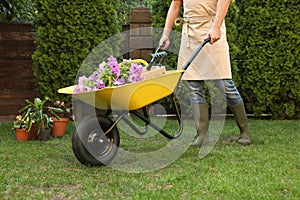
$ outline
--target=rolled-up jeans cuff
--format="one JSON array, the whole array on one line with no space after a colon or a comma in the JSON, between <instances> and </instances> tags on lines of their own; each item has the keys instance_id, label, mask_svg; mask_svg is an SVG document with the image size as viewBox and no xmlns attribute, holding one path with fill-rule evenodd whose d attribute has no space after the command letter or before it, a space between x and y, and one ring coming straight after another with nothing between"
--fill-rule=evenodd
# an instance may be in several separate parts
<instances>
[{"instance_id":1,"label":"rolled-up jeans cuff","mask_svg":"<svg viewBox=\"0 0 300 200\"><path fill-rule=\"evenodd\" d=\"M200 80L197 80L193 81L188 81L188 85L190 93L190 103L193 104L197 104L206 103L206 100L204 92L204 81Z\"/></svg>"}]
</instances>

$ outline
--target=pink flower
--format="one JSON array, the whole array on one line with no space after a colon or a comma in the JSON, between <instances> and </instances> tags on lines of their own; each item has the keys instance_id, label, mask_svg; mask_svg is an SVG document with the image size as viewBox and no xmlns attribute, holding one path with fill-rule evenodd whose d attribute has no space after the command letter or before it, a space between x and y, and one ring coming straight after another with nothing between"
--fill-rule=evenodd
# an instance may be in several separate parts
<instances>
[{"instance_id":1,"label":"pink flower","mask_svg":"<svg viewBox=\"0 0 300 200\"><path fill-rule=\"evenodd\" d=\"M141 65L137 63L132 63L130 69L130 73L134 73L140 75L141 74L143 70L142 65Z\"/></svg>"},{"instance_id":2,"label":"pink flower","mask_svg":"<svg viewBox=\"0 0 300 200\"><path fill-rule=\"evenodd\" d=\"M107 87L122 85L128 83L144 80L144 78L139 77L143 71L143 67L140 63L136 63L132 60L123 60L120 66L115 57L109 55L108 62L103 61L99 65L98 70L94 71L89 77L83 76L79 77L77 86L74 90L74 93L88 92L100 89Z\"/></svg>"},{"instance_id":3,"label":"pink flower","mask_svg":"<svg viewBox=\"0 0 300 200\"><path fill-rule=\"evenodd\" d=\"M116 79L113 84L119 86L117 85L122 85L126 83L126 82L125 78L120 78L122 79Z\"/></svg>"},{"instance_id":4,"label":"pink flower","mask_svg":"<svg viewBox=\"0 0 300 200\"><path fill-rule=\"evenodd\" d=\"M105 88L105 83L104 85L103 81L98 79L97 82L97 87L95 88L100 89Z\"/></svg>"},{"instance_id":5,"label":"pink flower","mask_svg":"<svg viewBox=\"0 0 300 200\"><path fill-rule=\"evenodd\" d=\"M104 60L103 62L99 64L99 70L100 72L104 72L106 69L107 68L106 63Z\"/></svg>"},{"instance_id":6,"label":"pink flower","mask_svg":"<svg viewBox=\"0 0 300 200\"><path fill-rule=\"evenodd\" d=\"M120 75L120 67L117 61L117 59L112 56L111 55L108 59L109 61L109 65L111 69L111 70L116 76L117 77L121 76Z\"/></svg>"}]
</instances>

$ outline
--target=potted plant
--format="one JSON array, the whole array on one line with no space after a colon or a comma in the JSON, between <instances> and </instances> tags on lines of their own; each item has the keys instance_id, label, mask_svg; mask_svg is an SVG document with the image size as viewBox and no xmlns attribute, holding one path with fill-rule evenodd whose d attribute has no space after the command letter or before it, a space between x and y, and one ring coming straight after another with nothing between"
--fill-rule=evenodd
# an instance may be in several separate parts
<instances>
[{"instance_id":1,"label":"potted plant","mask_svg":"<svg viewBox=\"0 0 300 200\"><path fill-rule=\"evenodd\" d=\"M69 107L62 101L57 100L57 101L54 102L54 107L58 108L62 110L63 111L56 114L60 117L59 118L55 117L52 117L53 123L53 125L51 129L51 136L56 136L60 137L64 136L67 128L68 122L71 116L71 108Z\"/></svg>"},{"instance_id":2,"label":"potted plant","mask_svg":"<svg viewBox=\"0 0 300 200\"><path fill-rule=\"evenodd\" d=\"M16 140L23 141L27 141L29 138L29 132L28 125L28 121L23 119L21 115L18 115L13 123L13 129L15 130Z\"/></svg>"},{"instance_id":3,"label":"potted plant","mask_svg":"<svg viewBox=\"0 0 300 200\"><path fill-rule=\"evenodd\" d=\"M37 97L36 97L33 102L26 100L24 101L28 104L19 110L19 112L23 112L22 119L30 118L28 126L31 128L33 124L36 124L36 129L38 137L41 141L45 141L49 140L50 136L50 129L52 126L52 122L51 116L53 116L59 118L57 114L58 112L62 112L62 109L49 106L45 104L49 102L49 97L45 97L43 100Z\"/></svg>"}]
</instances>

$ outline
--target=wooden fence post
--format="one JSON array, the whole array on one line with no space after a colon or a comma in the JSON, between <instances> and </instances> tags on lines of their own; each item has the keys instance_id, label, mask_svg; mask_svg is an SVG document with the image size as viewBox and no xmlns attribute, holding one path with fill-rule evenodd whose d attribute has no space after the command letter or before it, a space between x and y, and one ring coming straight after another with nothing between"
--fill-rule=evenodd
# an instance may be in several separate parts
<instances>
[{"instance_id":1,"label":"wooden fence post","mask_svg":"<svg viewBox=\"0 0 300 200\"><path fill-rule=\"evenodd\" d=\"M152 18L150 10L148 7L135 7L131 13L130 18L130 57L133 59L141 58L149 62L151 59L150 55L153 51L153 40L151 34L151 28Z\"/></svg>"}]
</instances>

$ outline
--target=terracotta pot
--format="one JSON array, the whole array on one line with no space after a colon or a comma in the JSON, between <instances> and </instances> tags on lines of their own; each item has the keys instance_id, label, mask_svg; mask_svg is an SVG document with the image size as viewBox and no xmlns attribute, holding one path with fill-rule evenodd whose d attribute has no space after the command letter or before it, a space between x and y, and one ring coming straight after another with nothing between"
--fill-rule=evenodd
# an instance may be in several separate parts
<instances>
[{"instance_id":1,"label":"terracotta pot","mask_svg":"<svg viewBox=\"0 0 300 200\"><path fill-rule=\"evenodd\" d=\"M37 133L37 124L33 124L29 132L29 140L36 140L38 138Z\"/></svg>"},{"instance_id":2,"label":"terracotta pot","mask_svg":"<svg viewBox=\"0 0 300 200\"><path fill-rule=\"evenodd\" d=\"M53 122L53 125L51 131L51 136L57 136L61 137L64 136L66 131L69 119L70 118L60 118L59 120L55 118L52 118Z\"/></svg>"},{"instance_id":3,"label":"terracotta pot","mask_svg":"<svg viewBox=\"0 0 300 200\"><path fill-rule=\"evenodd\" d=\"M29 137L29 132L28 132L24 129L15 129L16 139L16 140L23 141L28 141Z\"/></svg>"}]
</instances>

